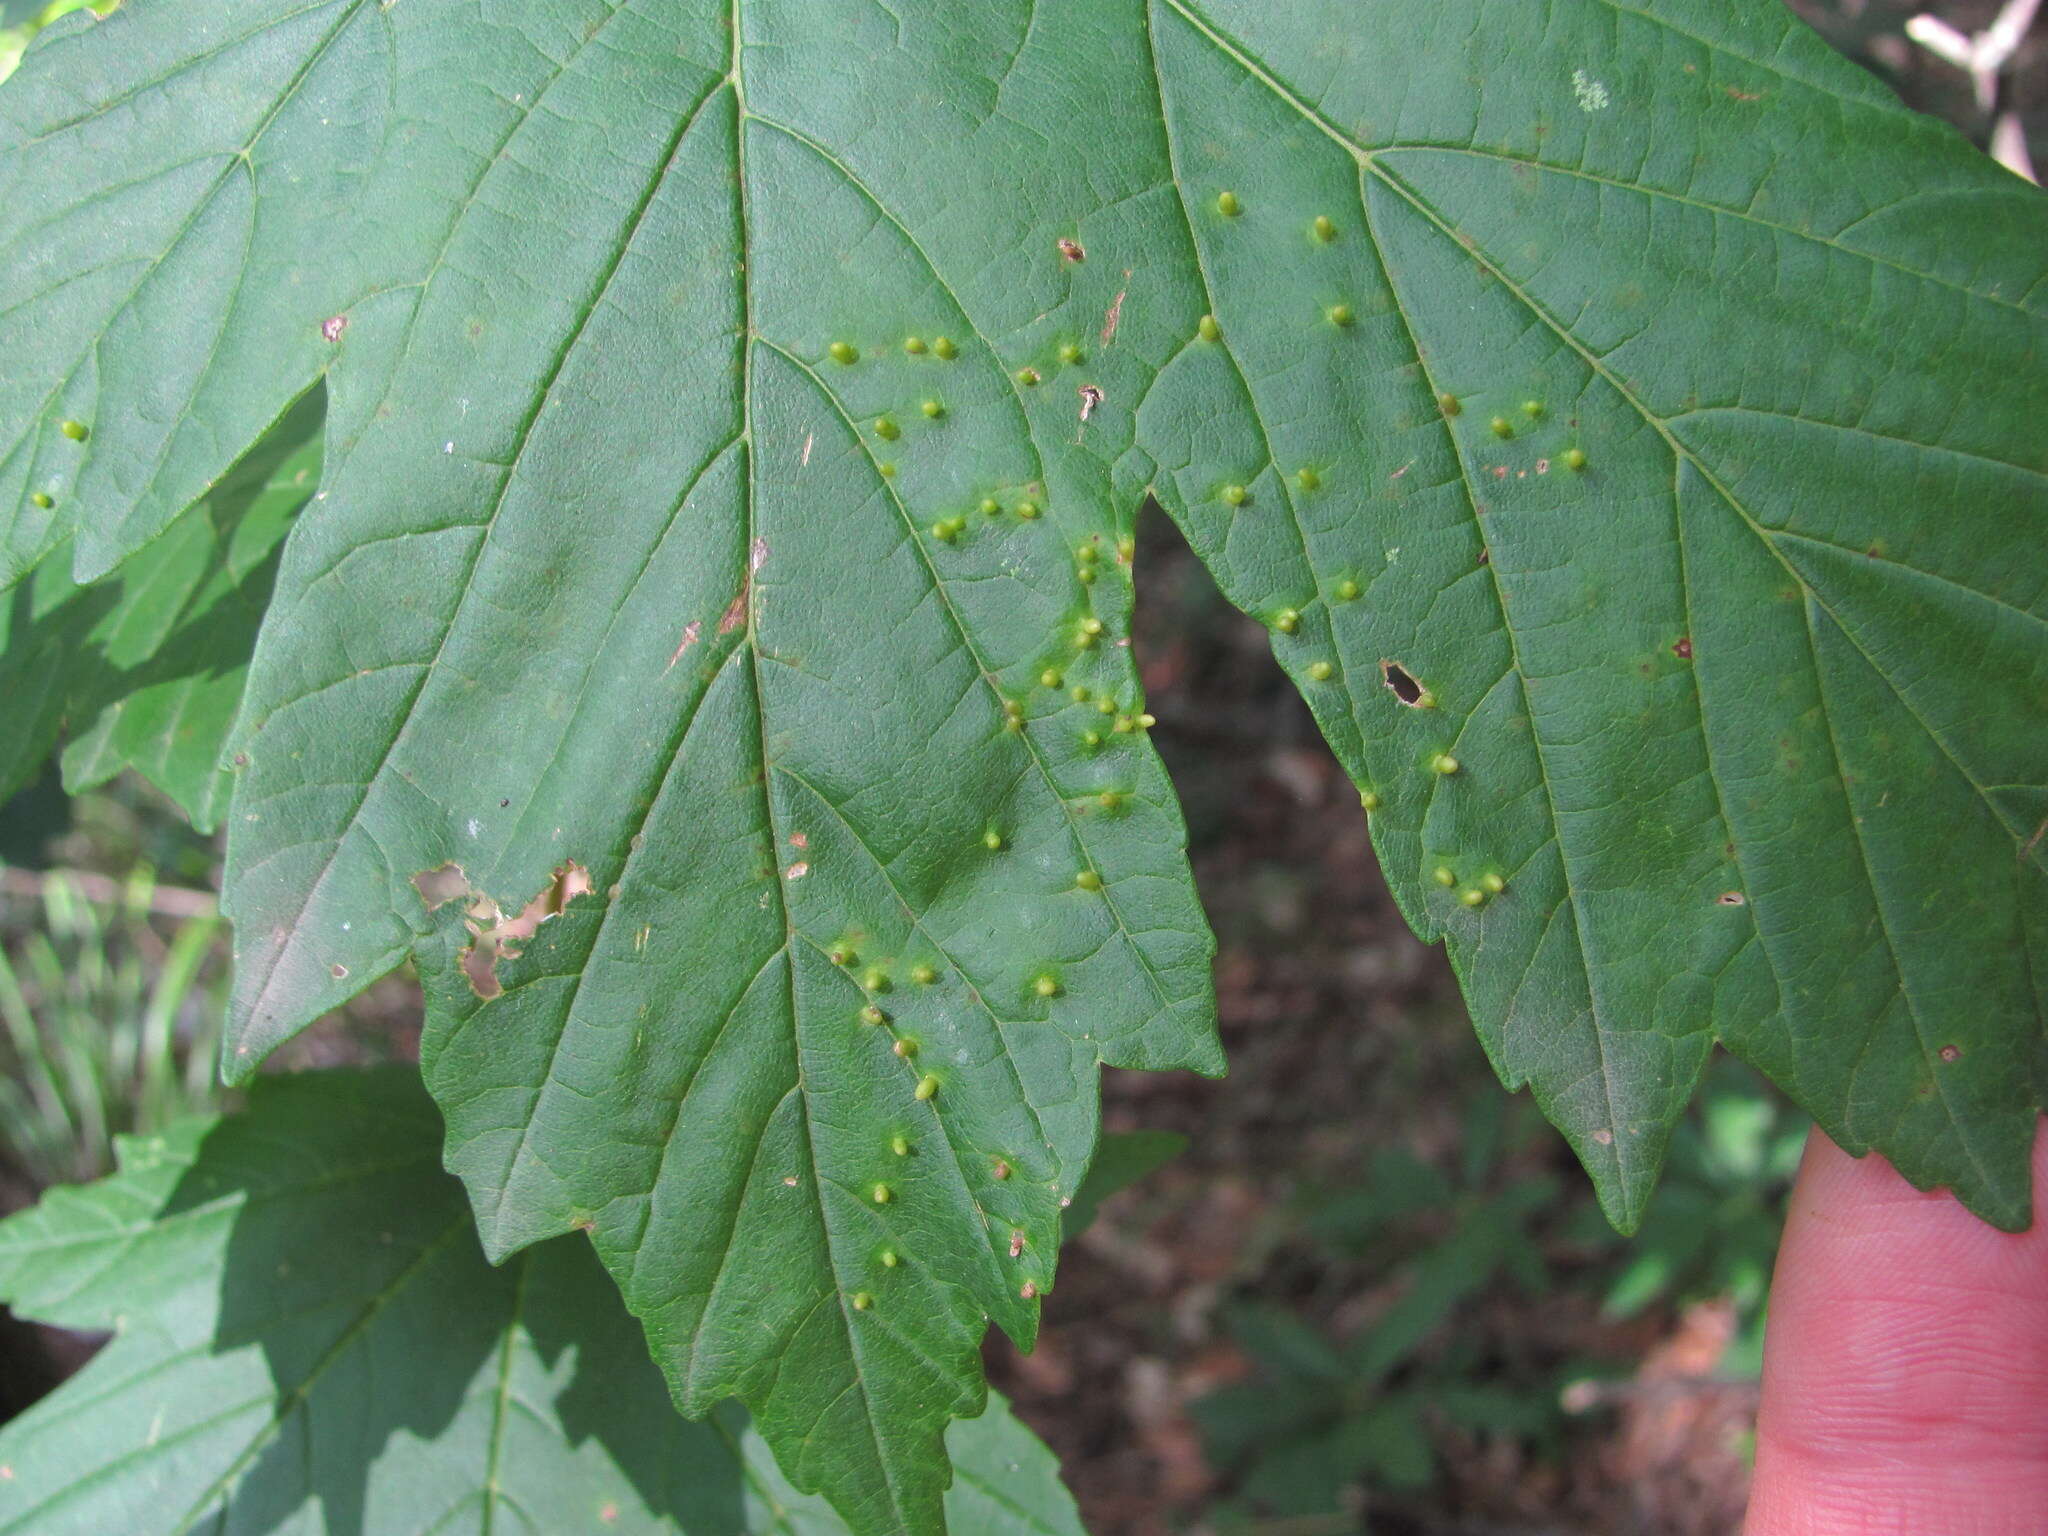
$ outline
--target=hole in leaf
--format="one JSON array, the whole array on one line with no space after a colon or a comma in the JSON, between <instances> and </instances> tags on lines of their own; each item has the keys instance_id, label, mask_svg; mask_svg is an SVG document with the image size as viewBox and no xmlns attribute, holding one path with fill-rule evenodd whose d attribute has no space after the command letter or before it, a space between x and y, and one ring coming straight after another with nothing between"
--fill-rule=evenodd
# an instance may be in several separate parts
<instances>
[{"instance_id":1,"label":"hole in leaf","mask_svg":"<svg viewBox=\"0 0 2048 1536\"><path fill-rule=\"evenodd\" d=\"M555 869L548 884L513 917L506 919L495 900L471 887L461 866L451 863L414 875L413 882L430 912L454 899L469 899L464 923L473 937L461 956L461 966L475 994L486 1000L499 996L504 989L494 973L499 960L518 957L520 945L530 939L543 923L558 914L576 897L595 893L595 884L588 870L572 859Z\"/></svg>"},{"instance_id":2,"label":"hole in leaf","mask_svg":"<svg viewBox=\"0 0 2048 1536\"><path fill-rule=\"evenodd\" d=\"M1418 706L1423 696L1424 691L1420 683L1398 662L1387 661L1382 663L1383 677L1386 685L1396 696L1402 704L1412 707Z\"/></svg>"}]
</instances>

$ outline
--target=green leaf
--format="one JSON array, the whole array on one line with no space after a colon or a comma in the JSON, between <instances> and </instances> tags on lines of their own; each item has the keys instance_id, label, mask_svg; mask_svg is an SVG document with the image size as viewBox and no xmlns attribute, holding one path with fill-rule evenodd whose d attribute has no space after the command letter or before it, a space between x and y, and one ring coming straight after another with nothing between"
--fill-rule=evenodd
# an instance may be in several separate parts
<instances>
[{"instance_id":1,"label":"green leaf","mask_svg":"<svg viewBox=\"0 0 2048 1536\"><path fill-rule=\"evenodd\" d=\"M202 830L212 830L224 813L234 783L219 761L242 694L285 533L319 482L322 405L317 393L295 407L201 502L180 515L159 539L130 556L110 575L82 588L71 581L68 545L55 550L1 601L6 607L0 641L0 695L7 698L16 728L0 746L0 798L27 782L61 733L70 732L62 762L66 788L80 792L132 767L168 793Z\"/></svg>"},{"instance_id":2,"label":"green leaf","mask_svg":"<svg viewBox=\"0 0 2048 1536\"><path fill-rule=\"evenodd\" d=\"M823 1536L848 1529L824 1505L790 1489L743 1415L730 1409L699 1426L679 1419L615 1290L580 1238L551 1241L494 1270L479 1251L459 1185L438 1168L440 1121L411 1068L264 1079L247 1114L183 1121L160 1136L123 1141L120 1173L95 1185L61 1189L0 1226L0 1293L24 1316L116 1336L77 1377L0 1432L0 1531L164 1533L194 1529L352 1533L602 1531ZM960 1476L946 1503L958 1530L1080 1536L1050 1453L999 1404L948 1436Z\"/></svg>"},{"instance_id":3,"label":"green leaf","mask_svg":"<svg viewBox=\"0 0 2048 1536\"><path fill-rule=\"evenodd\" d=\"M54 28L1 96L0 185L6 262L0 333L27 369L0 397L1 489L24 559L79 506L84 570L147 537L324 367L333 403L324 499L295 529L251 679L226 902L239 925L234 1071L411 955L429 979L426 1067L491 1253L588 1225L689 1412L740 1393L800 1486L827 1489L860 1530L933 1527L943 1419L979 1401L974 1345L987 1315L1023 1338L1095 1133L1096 1064L1213 1068L1206 958L1171 795L1139 729L1124 538L1149 490L1273 642L1365 796L1393 891L1420 933L1446 941L1495 1066L1565 1128L1620 1226L1639 1222L1671 1126L1717 1037L1785 1085L1831 1134L2009 1226L2025 1221L2048 944L2048 573L2033 537L2043 515L2047 203L1943 128L1908 114L1771 0L1435 0L1423 7L1144 0L532 3L517 15L353 0L174 7L137 0L104 24ZM68 488L50 520L17 509L31 482Z\"/></svg>"},{"instance_id":4,"label":"green leaf","mask_svg":"<svg viewBox=\"0 0 2048 1536\"><path fill-rule=\"evenodd\" d=\"M1071 1240L1092 1223L1103 1201L1134 1185L1187 1150L1189 1143L1187 1136L1171 1131L1142 1130L1104 1134L1080 1188L1075 1193L1063 1219L1063 1237Z\"/></svg>"}]
</instances>

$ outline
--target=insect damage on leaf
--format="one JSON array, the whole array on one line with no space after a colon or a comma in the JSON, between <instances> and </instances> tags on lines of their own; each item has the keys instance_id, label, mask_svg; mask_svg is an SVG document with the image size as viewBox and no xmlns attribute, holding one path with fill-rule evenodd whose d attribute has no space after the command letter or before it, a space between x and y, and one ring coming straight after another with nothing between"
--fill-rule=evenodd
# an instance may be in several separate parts
<instances>
[{"instance_id":1,"label":"insect damage on leaf","mask_svg":"<svg viewBox=\"0 0 2048 1536\"><path fill-rule=\"evenodd\" d=\"M494 899L473 887L463 869L453 862L416 874L412 881L429 913L454 900L466 900L463 922L471 937L460 958L460 968L478 998L487 1000L501 995L504 989L496 973L500 961L517 958L523 945L538 932L542 924L560 915L576 897L594 894L595 886L589 871L572 859L557 867L547 885L508 919ZM337 978L347 976L346 968L335 967Z\"/></svg>"}]
</instances>

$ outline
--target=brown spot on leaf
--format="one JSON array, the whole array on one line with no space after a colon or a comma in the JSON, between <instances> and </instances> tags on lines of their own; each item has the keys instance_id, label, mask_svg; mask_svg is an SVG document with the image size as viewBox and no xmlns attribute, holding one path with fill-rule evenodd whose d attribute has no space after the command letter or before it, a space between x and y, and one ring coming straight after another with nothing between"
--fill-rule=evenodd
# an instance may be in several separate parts
<instances>
[{"instance_id":1,"label":"brown spot on leaf","mask_svg":"<svg viewBox=\"0 0 2048 1536\"><path fill-rule=\"evenodd\" d=\"M1693 656L1693 647L1689 637L1682 637L1672 645L1673 654L1683 660L1690 660Z\"/></svg>"},{"instance_id":2,"label":"brown spot on leaf","mask_svg":"<svg viewBox=\"0 0 2048 1536\"><path fill-rule=\"evenodd\" d=\"M499 961L519 955L519 945L530 939L544 922L557 915L576 897L595 893L595 885L589 871L572 859L554 870L549 883L513 917L507 920L493 898L471 886L462 868L453 862L415 875L412 881L430 912L455 899L469 900L464 922L472 937L459 962L476 995L488 1000L504 991L494 972Z\"/></svg>"},{"instance_id":3,"label":"brown spot on leaf","mask_svg":"<svg viewBox=\"0 0 2048 1536\"><path fill-rule=\"evenodd\" d=\"M1060 255L1070 262L1079 263L1085 259L1085 251L1079 243L1071 238L1061 237L1056 242Z\"/></svg>"}]
</instances>

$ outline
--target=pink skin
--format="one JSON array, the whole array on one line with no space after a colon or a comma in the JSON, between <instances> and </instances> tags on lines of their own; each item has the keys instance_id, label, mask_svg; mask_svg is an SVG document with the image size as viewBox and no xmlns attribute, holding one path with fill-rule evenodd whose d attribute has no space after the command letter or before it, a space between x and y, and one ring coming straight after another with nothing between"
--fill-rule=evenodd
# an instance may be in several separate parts
<instances>
[{"instance_id":1,"label":"pink skin","mask_svg":"<svg viewBox=\"0 0 2048 1536\"><path fill-rule=\"evenodd\" d=\"M1754 1483L1745 1536L2039 1536L2048 1530L2048 1221L2018 1235L1997 1232L1945 1195L1916 1192L1878 1155L1853 1160L1816 1130L1809 1143L1793 1197L1771 1299ZM2036 1136L2034 1167L2037 1211L2048 1214L2048 1136Z\"/></svg>"}]
</instances>

